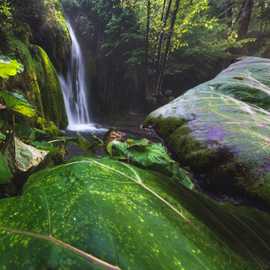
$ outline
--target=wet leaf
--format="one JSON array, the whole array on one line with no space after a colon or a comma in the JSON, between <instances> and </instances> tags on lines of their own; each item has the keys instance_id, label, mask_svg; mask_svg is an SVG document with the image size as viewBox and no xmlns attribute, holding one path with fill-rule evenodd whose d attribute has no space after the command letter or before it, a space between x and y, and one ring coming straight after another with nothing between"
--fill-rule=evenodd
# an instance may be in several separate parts
<instances>
[{"instance_id":1,"label":"wet leaf","mask_svg":"<svg viewBox=\"0 0 270 270\"><path fill-rule=\"evenodd\" d=\"M128 164L106 159L88 159L76 161L37 173L30 178L21 197L5 199L0 201L0 264L3 269L10 270L46 269L111 270L117 269L130 270L180 270L184 269L193 270L259 270L262 265L260 261L257 265L257 257L251 252L250 257L243 259L229 248L220 237L183 206L182 202L187 202L191 206L196 206L196 211L205 215L206 221L214 220L216 213L212 215L210 207L205 205L204 200L185 188L180 188L180 200L176 197L165 176L139 169ZM239 245L238 236L235 232L239 227L234 219L233 227L228 229L234 240L235 245ZM258 236L249 239L257 249L261 241ZM252 231L241 225L242 233L247 237ZM233 221L232 217L224 220Z\"/></svg>"},{"instance_id":2,"label":"wet leaf","mask_svg":"<svg viewBox=\"0 0 270 270\"><path fill-rule=\"evenodd\" d=\"M20 63L15 60L11 60L10 58L3 56L0 55L0 78L7 79L12 76L14 76L17 74L22 72L24 68L23 67Z\"/></svg>"},{"instance_id":3,"label":"wet leaf","mask_svg":"<svg viewBox=\"0 0 270 270\"><path fill-rule=\"evenodd\" d=\"M15 91L11 92L12 91L1 90L0 93L0 100L1 98L4 102L7 108L26 117L32 118L35 117L36 113L36 111L34 107L30 104L24 96L24 95L20 93Z\"/></svg>"}]
</instances>

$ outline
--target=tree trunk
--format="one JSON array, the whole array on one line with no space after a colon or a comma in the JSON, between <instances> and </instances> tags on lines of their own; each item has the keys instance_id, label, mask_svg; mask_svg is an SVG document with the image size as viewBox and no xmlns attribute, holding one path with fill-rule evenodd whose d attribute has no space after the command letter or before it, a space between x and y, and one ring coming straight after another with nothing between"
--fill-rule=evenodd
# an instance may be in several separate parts
<instances>
[{"instance_id":1,"label":"tree trunk","mask_svg":"<svg viewBox=\"0 0 270 270\"><path fill-rule=\"evenodd\" d=\"M247 35L251 19L251 17L254 5L254 0L244 0L242 7L240 11L239 24L239 38L244 37Z\"/></svg>"},{"instance_id":2,"label":"tree trunk","mask_svg":"<svg viewBox=\"0 0 270 270\"><path fill-rule=\"evenodd\" d=\"M159 38L157 53L156 68L157 66L157 75L160 71L160 65L162 50L164 38L165 32L166 27L170 12L172 3L172 0L169 0L168 5L166 11L166 12L163 16L163 21L161 30Z\"/></svg>"},{"instance_id":3,"label":"tree trunk","mask_svg":"<svg viewBox=\"0 0 270 270\"><path fill-rule=\"evenodd\" d=\"M162 12L161 16L161 20L162 22L164 17L165 11L167 0L163 0Z\"/></svg>"},{"instance_id":4,"label":"tree trunk","mask_svg":"<svg viewBox=\"0 0 270 270\"><path fill-rule=\"evenodd\" d=\"M147 0L147 22L146 26L145 43L145 97L147 98L149 94L149 74L148 70L149 66L149 39L151 19L151 0Z\"/></svg>"},{"instance_id":5,"label":"tree trunk","mask_svg":"<svg viewBox=\"0 0 270 270\"><path fill-rule=\"evenodd\" d=\"M169 55L171 47L171 43L174 31L175 24L180 5L180 0L176 0L174 10L172 14L171 20L170 27L166 44L165 51L161 64L161 66L157 82L157 87L156 92L159 94L161 91L162 86L163 82L164 73L166 68L167 62Z\"/></svg>"}]
</instances>

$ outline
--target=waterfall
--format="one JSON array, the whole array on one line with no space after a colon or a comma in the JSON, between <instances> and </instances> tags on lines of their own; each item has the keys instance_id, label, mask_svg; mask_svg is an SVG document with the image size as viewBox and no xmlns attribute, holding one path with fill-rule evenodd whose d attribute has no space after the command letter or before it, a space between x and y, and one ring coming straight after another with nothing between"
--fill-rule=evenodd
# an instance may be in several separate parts
<instances>
[{"instance_id":1,"label":"waterfall","mask_svg":"<svg viewBox=\"0 0 270 270\"><path fill-rule=\"evenodd\" d=\"M67 21L68 28L70 33L72 43L70 63L68 69L67 76L60 75L59 78L64 98L65 106L66 111L68 119L68 130L84 130L91 129L95 128L91 122L88 101L87 87L86 80L85 66L80 45L73 29L69 21Z\"/></svg>"}]
</instances>

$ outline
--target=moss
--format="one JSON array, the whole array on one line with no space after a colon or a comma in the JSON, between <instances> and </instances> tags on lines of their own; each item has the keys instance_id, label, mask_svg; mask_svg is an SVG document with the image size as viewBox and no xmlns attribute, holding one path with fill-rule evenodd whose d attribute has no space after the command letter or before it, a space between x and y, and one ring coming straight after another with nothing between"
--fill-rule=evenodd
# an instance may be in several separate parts
<instances>
[{"instance_id":1,"label":"moss","mask_svg":"<svg viewBox=\"0 0 270 270\"><path fill-rule=\"evenodd\" d=\"M186 165L192 168L192 170L196 173L202 172L206 167L215 154L213 151L204 146L193 138L190 130L186 124L184 124L169 135L166 139L167 145L176 156L178 160L180 160L182 164Z\"/></svg>"},{"instance_id":2,"label":"moss","mask_svg":"<svg viewBox=\"0 0 270 270\"><path fill-rule=\"evenodd\" d=\"M57 126L56 126L54 122L50 121L47 121L45 118L39 117L37 120L38 127L49 134L55 136L60 135L61 133Z\"/></svg>"},{"instance_id":3,"label":"moss","mask_svg":"<svg viewBox=\"0 0 270 270\"><path fill-rule=\"evenodd\" d=\"M39 31L33 34L37 43L43 47L46 51L50 57L58 71L65 72L66 64L69 58L71 45L71 40L69 32L60 1L49 0L44 3L44 11L42 11L46 13L46 20L41 22L42 28L43 26L43 31ZM35 30L35 25L31 27Z\"/></svg>"},{"instance_id":4,"label":"moss","mask_svg":"<svg viewBox=\"0 0 270 270\"><path fill-rule=\"evenodd\" d=\"M245 185L252 184L252 178L246 167L241 164L225 147L218 150L214 147L210 148L195 138L189 126L187 121L171 117L165 118L160 117L154 118L148 117L145 123L147 125L152 125L155 129L164 139L168 147L182 165L189 167L196 177L201 178L207 175L207 177L201 185L209 191L224 194L227 192L235 192L241 188L245 188Z\"/></svg>"},{"instance_id":5,"label":"moss","mask_svg":"<svg viewBox=\"0 0 270 270\"><path fill-rule=\"evenodd\" d=\"M27 97L30 101L36 105L41 115L44 116L43 104L42 104L40 88L38 81L36 70L37 70L37 64L32 56L31 49L31 45L23 42L17 39L13 35L9 39L9 46L11 50L11 54L12 54L22 62L24 66L24 70L23 74L18 76L13 80L11 84L11 88L18 88L24 90Z\"/></svg>"},{"instance_id":6,"label":"moss","mask_svg":"<svg viewBox=\"0 0 270 270\"><path fill-rule=\"evenodd\" d=\"M46 52L41 47L31 44L24 39L24 42L11 35L10 36L8 41L9 55L14 57L22 62L24 66L24 72L15 78L7 82L7 89L19 89L23 91L29 101L37 107L40 116L48 121L54 121L56 125L63 129L67 124L67 119L64 106L64 100L62 94L61 88L56 71Z\"/></svg>"},{"instance_id":7,"label":"moss","mask_svg":"<svg viewBox=\"0 0 270 270\"><path fill-rule=\"evenodd\" d=\"M169 117L164 119L161 117L157 118L153 118L150 116L145 120L144 125L147 126L153 126L159 135L166 137L170 135L173 132L179 127L185 123L185 121L181 119L174 117Z\"/></svg>"},{"instance_id":8,"label":"moss","mask_svg":"<svg viewBox=\"0 0 270 270\"><path fill-rule=\"evenodd\" d=\"M64 101L58 77L56 71L47 54L40 46L36 46L37 51L36 56L37 61L42 65L42 69L40 69L40 73L38 77L38 80L41 87L41 92L42 102L45 106L44 107L44 113L46 118L55 122L58 127L64 128L67 124L67 120L65 111L64 106Z\"/></svg>"}]
</instances>

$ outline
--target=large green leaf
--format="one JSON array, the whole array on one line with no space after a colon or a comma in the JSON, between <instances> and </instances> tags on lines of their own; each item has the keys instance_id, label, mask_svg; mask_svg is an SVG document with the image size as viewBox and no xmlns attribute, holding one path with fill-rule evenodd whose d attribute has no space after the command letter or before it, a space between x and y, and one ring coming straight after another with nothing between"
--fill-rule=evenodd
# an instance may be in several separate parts
<instances>
[{"instance_id":1,"label":"large green leaf","mask_svg":"<svg viewBox=\"0 0 270 270\"><path fill-rule=\"evenodd\" d=\"M31 176L21 197L5 199L0 201L0 264L2 269L10 270L17 269L82 269L165 270L253 270L266 269L262 260L251 249L245 259L233 252L224 242L193 214L182 206L182 201L194 207L196 211L206 216L207 221L215 220L215 213L189 190L179 186L179 194L172 190L165 176L148 172L118 161L91 159L85 159L43 171ZM250 229L228 214L225 220L232 225L228 232L235 246L240 245L239 251L246 250L242 240L243 236L249 241L249 246L254 247L258 254L264 254L264 249L260 246L265 244L265 250L269 251L269 245L266 240L260 238L261 230L256 234ZM257 214L254 224L261 218L260 223L269 228L269 220L255 209L253 215ZM218 222L223 222L218 218Z\"/></svg>"},{"instance_id":2,"label":"large green leaf","mask_svg":"<svg viewBox=\"0 0 270 270\"><path fill-rule=\"evenodd\" d=\"M14 92L3 90L1 90L0 93L0 99L2 98L5 104L9 109L22 115L26 117L30 117L31 118L35 116L36 115L36 111L35 109L27 100L21 93L17 92L14 91Z\"/></svg>"},{"instance_id":3,"label":"large green leaf","mask_svg":"<svg viewBox=\"0 0 270 270\"><path fill-rule=\"evenodd\" d=\"M0 78L2 78L6 79L12 76L14 76L18 73L22 72L23 70L23 65L22 65L15 60L11 60L10 58L6 57L0 55Z\"/></svg>"},{"instance_id":4,"label":"large green leaf","mask_svg":"<svg viewBox=\"0 0 270 270\"><path fill-rule=\"evenodd\" d=\"M140 166L144 168L156 170L172 177L175 179L179 180L187 187L191 189L193 188L193 183L189 178L184 170L180 168L176 162L170 157L165 147L160 143L151 143L148 139L143 139L137 140L129 139L123 142L116 140L109 142L106 148L108 153L113 157L119 160L125 160L134 164Z\"/></svg>"}]
</instances>

